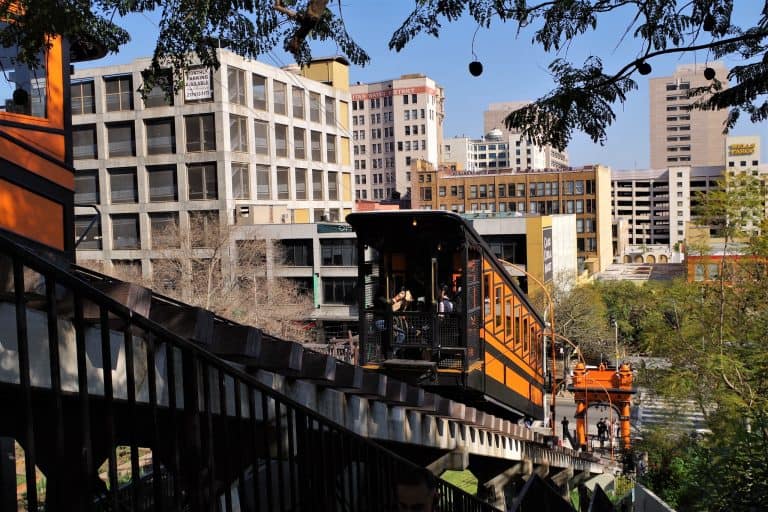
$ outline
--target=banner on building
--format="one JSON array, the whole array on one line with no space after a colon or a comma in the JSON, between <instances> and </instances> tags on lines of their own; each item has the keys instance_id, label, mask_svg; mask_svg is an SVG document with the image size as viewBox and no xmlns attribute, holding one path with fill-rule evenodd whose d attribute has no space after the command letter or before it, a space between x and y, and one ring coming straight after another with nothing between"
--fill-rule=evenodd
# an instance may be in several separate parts
<instances>
[{"instance_id":1,"label":"banner on building","mask_svg":"<svg viewBox=\"0 0 768 512\"><path fill-rule=\"evenodd\" d=\"M207 100L212 98L212 88L211 73L208 68L200 67L187 70L185 80L185 101Z\"/></svg>"},{"instance_id":2,"label":"banner on building","mask_svg":"<svg viewBox=\"0 0 768 512\"><path fill-rule=\"evenodd\" d=\"M553 257L552 234L552 227L548 227L543 229L542 233L543 237L543 276L545 282L553 280Z\"/></svg>"}]
</instances>

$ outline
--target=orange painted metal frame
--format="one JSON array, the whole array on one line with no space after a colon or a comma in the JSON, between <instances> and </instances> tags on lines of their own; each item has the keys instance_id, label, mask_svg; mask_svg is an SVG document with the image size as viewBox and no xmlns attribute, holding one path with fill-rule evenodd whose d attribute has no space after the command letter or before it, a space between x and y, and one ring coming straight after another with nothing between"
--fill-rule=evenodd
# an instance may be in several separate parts
<instances>
[{"instance_id":1,"label":"orange painted metal frame","mask_svg":"<svg viewBox=\"0 0 768 512\"><path fill-rule=\"evenodd\" d=\"M633 376L630 366L626 363L620 365L618 371L614 369L607 369L602 366L598 369L587 370L583 363L578 363L574 370L572 390L576 404L577 437L579 445L584 448L587 444L587 435L585 414L589 405L607 405L618 408L620 424L622 446L626 451L631 448L630 425L631 395L635 393L633 386Z\"/></svg>"},{"instance_id":2,"label":"orange painted metal frame","mask_svg":"<svg viewBox=\"0 0 768 512\"><path fill-rule=\"evenodd\" d=\"M62 190L63 195L74 192L74 174L71 167L67 162L67 123L65 117L65 63L62 37L52 36L45 54L46 84L46 116L42 118L18 113L0 112L0 154L5 161L41 178ZM0 181L0 227L27 238L62 251L67 245L65 238L72 228L65 225L65 201L54 200L42 191L26 188L31 180L17 180L15 184L5 180ZM5 170L0 167L0 178L6 175Z\"/></svg>"}]
</instances>

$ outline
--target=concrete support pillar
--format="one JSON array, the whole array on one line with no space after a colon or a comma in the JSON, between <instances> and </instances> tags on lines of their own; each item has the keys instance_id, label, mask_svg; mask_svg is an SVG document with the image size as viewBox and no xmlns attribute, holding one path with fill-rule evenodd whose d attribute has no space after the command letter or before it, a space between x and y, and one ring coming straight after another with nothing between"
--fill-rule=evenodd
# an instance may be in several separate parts
<instances>
[{"instance_id":1,"label":"concrete support pillar","mask_svg":"<svg viewBox=\"0 0 768 512\"><path fill-rule=\"evenodd\" d=\"M522 482L530 476L534 471L532 462L529 460L524 460L512 466L503 472L484 482L479 483L478 490L478 494L484 496L486 501L490 504L501 510L507 510L507 504L511 504L519 491L522 487Z\"/></svg>"},{"instance_id":2,"label":"concrete support pillar","mask_svg":"<svg viewBox=\"0 0 768 512\"><path fill-rule=\"evenodd\" d=\"M465 449L458 449L447 453L442 456L427 466L426 468L434 474L434 475L439 476L444 472L448 470L458 471L462 471L467 469L469 465L469 452Z\"/></svg>"},{"instance_id":3,"label":"concrete support pillar","mask_svg":"<svg viewBox=\"0 0 768 512\"><path fill-rule=\"evenodd\" d=\"M567 500L569 497L571 488L569 484L573 476L574 472L572 467L568 467L555 472L550 475L550 478L555 487L560 490L561 496Z\"/></svg>"}]
</instances>

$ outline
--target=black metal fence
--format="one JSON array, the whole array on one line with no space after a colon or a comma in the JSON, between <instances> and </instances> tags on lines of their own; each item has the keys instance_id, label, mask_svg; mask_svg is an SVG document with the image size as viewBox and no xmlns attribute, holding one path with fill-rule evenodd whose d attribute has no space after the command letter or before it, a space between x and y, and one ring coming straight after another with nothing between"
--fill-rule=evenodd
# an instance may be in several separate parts
<instances>
[{"instance_id":1,"label":"black metal fence","mask_svg":"<svg viewBox=\"0 0 768 512\"><path fill-rule=\"evenodd\" d=\"M179 510L328 511L395 510L394 493L397 476L413 466L408 461L295 402L232 363L222 361L196 345L114 301L69 272L47 263L0 235L0 320L4 333L0 341L0 436L15 439L19 447L13 455L23 458L24 475L18 478L26 508L33 511L108 510ZM439 485L441 511L488 511L496 509L442 481Z\"/></svg>"}]
</instances>

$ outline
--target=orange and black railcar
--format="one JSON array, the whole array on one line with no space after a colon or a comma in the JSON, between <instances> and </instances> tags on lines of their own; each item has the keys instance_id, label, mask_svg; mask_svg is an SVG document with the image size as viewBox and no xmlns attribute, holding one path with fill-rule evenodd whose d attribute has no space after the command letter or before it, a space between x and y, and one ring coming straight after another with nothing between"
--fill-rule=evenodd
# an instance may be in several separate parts
<instances>
[{"instance_id":1,"label":"orange and black railcar","mask_svg":"<svg viewBox=\"0 0 768 512\"><path fill-rule=\"evenodd\" d=\"M544 321L483 240L461 216L448 211L366 211L350 214L346 219L357 233L360 331L360 362L366 367L405 379L483 410L514 419L525 415L541 419L544 413L543 336Z\"/></svg>"}]
</instances>

